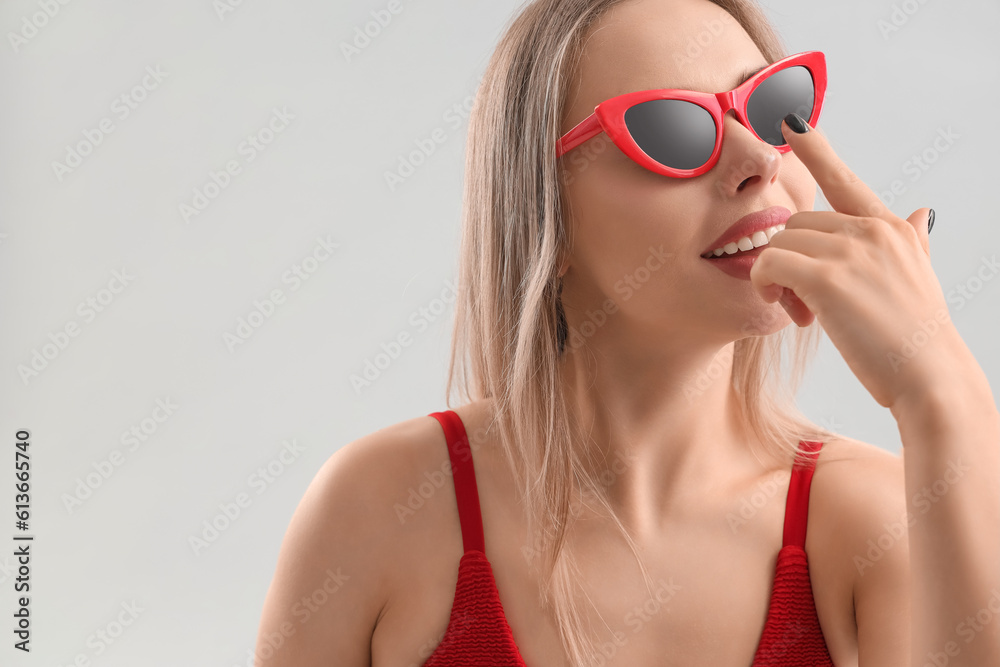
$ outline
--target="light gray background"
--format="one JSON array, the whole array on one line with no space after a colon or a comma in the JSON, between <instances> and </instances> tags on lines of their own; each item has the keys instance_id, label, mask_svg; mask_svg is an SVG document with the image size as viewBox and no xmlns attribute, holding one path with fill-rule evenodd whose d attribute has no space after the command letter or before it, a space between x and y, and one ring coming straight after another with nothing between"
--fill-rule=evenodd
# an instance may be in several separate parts
<instances>
[{"instance_id":1,"label":"light gray background","mask_svg":"<svg viewBox=\"0 0 1000 667\"><path fill-rule=\"evenodd\" d=\"M100 666L248 665L265 594L288 519L316 471L343 444L392 423L441 409L452 309L437 310L456 275L465 124L449 120L470 100L497 37L519 2L411 2L349 63L340 48L388 2L248 1L221 15L210 0L177 0L167 3L84 0L70 2L16 49L9 38L42 10L39 1L9 0L0 6L2 82L0 241L3 377L0 560L3 665L68 665L81 653ZM936 208L932 261L947 295L963 283L979 290L973 300L951 308L953 319L996 387L1000 366L996 345L1000 279L974 280L1000 245L997 209L998 6L995 0L801 2L770 0L764 6L792 52L817 49L827 52L831 84L821 125L845 161L877 192L899 179L907 190L891 204L901 218L923 205ZM805 413L829 427L897 453L901 445L894 420L862 387L826 338L799 398ZM13 650L13 441L17 428L32 434L32 654ZM230 352L223 339L272 289L282 289L286 300L246 342ZM403 184L391 191L383 175L438 127L448 138ZM209 547L196 555L187 541L241 492L253 501ZM349 378L403 331L414 341L370 386L356 392ZM186 223L178 209L234 158L243 168L205 210ZM52 167L106 117L115 129L61 181ZM18 371L72 320L81 328L38 375L24 382ZM266 126L275 107L295 116L250 163L239 151L240 143ZM117 640L100 654L90 637L133 601L144 610ZM281 276L310 256L320 236L340 245L295 291ZM71 513L63 502L116 449L123 462ZM166 77L122 120L112 102L142 84L146 67L159 67ZM91 322L77 308L81 301L114 296ZM148 436L131 452L121 434L145 421ZM914 181L908 161L925 151L936 161ZM116 270L135 276L117 295L106 290ZM280 473L264 489L250 477L269 464ZM153 420L158 399L178 406L162 424ZM960 138L938 153L934 140L947 127ZM422 308L438 313L426 330L410 318ZM294 440L302 452L280 464L283 444ZM900 29L885 36L878 27L895 13Z\"/></svg>"}]
</instances>

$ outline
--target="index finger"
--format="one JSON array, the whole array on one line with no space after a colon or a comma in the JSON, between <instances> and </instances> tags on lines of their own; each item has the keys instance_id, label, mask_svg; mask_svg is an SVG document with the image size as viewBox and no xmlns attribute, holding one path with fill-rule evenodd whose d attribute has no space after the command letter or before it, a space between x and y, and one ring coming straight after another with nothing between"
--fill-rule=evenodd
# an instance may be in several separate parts
<instances>
[{"instance_id":1,"label":"index finger","mask_svg":"<svg viewBox=\"0 0 1000 667\"><path fill-rule=\"evenodd\" d=\"M781 124L781 131L792 150L808 169L818 184L827 200L835 211L857 217L875 217L887 219L891 216L895 217L882 201L838 156L822 133L811 128L805 120L801 120L807 131L802 134L794 132L784 119Z\"/></svg>"}]
</instances>

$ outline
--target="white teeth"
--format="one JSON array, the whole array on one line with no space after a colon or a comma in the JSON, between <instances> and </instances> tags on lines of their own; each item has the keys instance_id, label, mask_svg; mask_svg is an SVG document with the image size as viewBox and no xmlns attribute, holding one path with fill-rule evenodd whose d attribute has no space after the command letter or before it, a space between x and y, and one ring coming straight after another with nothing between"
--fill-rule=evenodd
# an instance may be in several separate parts
<instances>
[{"instance_id":1,"label":"white teeth","mask_svg":"<svg viewBox=\"0 0 1000 667\"><path fill-rule=\"evenodd\" d=\"M756 232L750 237L741 237L738 241L727 243L724 247L714 249L709 255L717 257L725 254L732 255L739 251L748 251L767 244L773 235L779 231L785 229L785 225L781 224L769 228L766 230Z\"/></svg>"}]
</instances>

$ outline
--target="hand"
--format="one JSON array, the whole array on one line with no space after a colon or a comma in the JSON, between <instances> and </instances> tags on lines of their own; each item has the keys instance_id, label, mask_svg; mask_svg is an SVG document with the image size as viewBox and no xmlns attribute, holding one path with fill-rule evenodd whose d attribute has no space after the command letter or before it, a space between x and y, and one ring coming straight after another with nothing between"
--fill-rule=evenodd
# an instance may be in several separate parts
<instances>
[{"instance_id":1,"label":"hand","mask_svg":"<svg viewBox=\"0 0 1000 667\"><path fill-rule=\"evenodd\" d=\"M769 303L778 301L797 325L806 326L817 318L858 379L881 405L889 407L915 383L933 382L936 357L961 341L948 313L945 297L930 262L927 222L928 209L919 209L904 220L895 215L837 156L825 137L815 129L798 135L783 121L781 130L792 151L812 174L834 211L803 211L792 214L783 230L776 233L754 263L749 276L754 289Z\"/></svg>"}]
</instances>

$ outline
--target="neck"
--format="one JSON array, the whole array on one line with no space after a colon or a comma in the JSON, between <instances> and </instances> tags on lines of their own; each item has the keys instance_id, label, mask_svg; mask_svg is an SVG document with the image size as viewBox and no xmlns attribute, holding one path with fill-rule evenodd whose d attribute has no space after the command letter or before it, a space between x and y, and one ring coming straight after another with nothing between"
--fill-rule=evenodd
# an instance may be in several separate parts
<instances>
[{"instance_id":1,"label":"neck","mask_svg":"<svg viewBox=\"0 0 1000 667\"><path fill-rule=\"evenodd\" d=\"M596 350L592 347L566 348L560 377L573 429L585 435L585 464L607 487L611 506L627 525L640 533L656 532L665 520L724 497L764 473L766 466L755 458L749 446L757 443L742 413L731 379L734 343L712 346L658 341L653 346L609 345Z\"/></svg>"}]
</instances>

